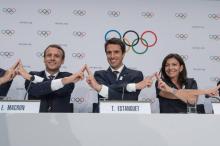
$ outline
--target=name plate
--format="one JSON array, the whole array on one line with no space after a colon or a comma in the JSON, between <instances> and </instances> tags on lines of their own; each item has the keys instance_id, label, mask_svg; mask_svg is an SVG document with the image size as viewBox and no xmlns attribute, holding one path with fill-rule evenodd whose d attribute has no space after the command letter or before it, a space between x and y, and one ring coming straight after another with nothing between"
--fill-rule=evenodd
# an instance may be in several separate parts
<instances>
[{"instance_id":1,"label":"name plate","mask_svg":"<svg viewBox=\"0 0 220 146\"><path fill-rule=\"evenodd\" d=\"M220 103L212 103L213 110L214 114L220 114Z\"/></svg>"},{"instance_id":2,"label":"name plate","mask_svg":"<svg viewBox=\"0 0 220 146\"><path fill-rule=\"evenodd\" d=\"M129 101L100 101L99 107L100 109L100 113L128 113L145 114L151 114L151 110L150 103L148 102Z\"/></svg>"},{"instance_id":3,"label":"name plate","mask_svg":"<svg viewBox=\"0 0 220 146\"><path fill-rule=\"evenodd\" d=\"M18 101L20 100L16 101L12 100L10 101L2 100L4 101L0 101L0 113L39 113L40 101L31 100L27 101Z\"/></svg>"}]
</instances>

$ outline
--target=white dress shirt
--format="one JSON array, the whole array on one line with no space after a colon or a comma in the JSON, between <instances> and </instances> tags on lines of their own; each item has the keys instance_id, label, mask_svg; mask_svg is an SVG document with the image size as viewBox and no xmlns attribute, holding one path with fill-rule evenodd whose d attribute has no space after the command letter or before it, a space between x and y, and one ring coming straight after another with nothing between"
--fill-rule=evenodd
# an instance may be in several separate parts
<instances>
[{"instance_id":1,"label":"white dress shirt","mask_svg":"<svg viewBox=\"0 0 220 146\"><path fill-rule=\"evenodd\" d=\"M58 72L54 74L53 73L54 78L51 83L51 90L54 91L55 91L64 87L63 82L62 84L62 79L55 79L59 72ZM33 83L38 83L43 82L44 78L40 77L36 75L34 75L35 79L34 79ZM50 74L45 70L46 75L47 79L51 79L48 77L52 75Z\"/></svg>"}]
</instances>

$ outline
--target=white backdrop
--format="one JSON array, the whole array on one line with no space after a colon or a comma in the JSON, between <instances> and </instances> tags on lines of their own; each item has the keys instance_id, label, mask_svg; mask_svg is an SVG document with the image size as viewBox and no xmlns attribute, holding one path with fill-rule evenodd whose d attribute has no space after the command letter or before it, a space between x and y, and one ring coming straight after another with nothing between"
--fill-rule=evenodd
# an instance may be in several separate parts
<instances>
[{"instance_id":1,"label":"white backdrop","mask_svg":"<svg viewBox=\"0 0 220 146\"><path fill-rule=\"evenodd\" d=\"M152 31L145 33L143 39L146 40L149 46L146 52L142 54L137 54L130 48L125 57L124 64L129 67L143 71L146 76L160 70L163 58L169 53L179 53L184 58L188 72L188 76L196 79L200 89L215 86L220 76L220 70L219 66L220 58L220 28L220 0L165 0L125 0L113 0L109 1L103 0L59 0L18 0L0 0L0 45L0 67L5 69L12 65L20 57L25 67L29 71L35 70L39 71L44 69L42 54L43 50L50 44L54 43L59 44L65 49L66 55L65 63L62 67L62 71L77 72L83 64L87 63L93 71L108 68L104 48L105 36L108 31L107 37L122 35L129 30L137 32L140 38L145 31ZM85 81L77 83L72 96L75 112L92 112L92 102L97 102L97 97L96 92L89 88ZM24 79L20 77L16 77L9 92L8 96L18 99L22 99L25 93L24 84ZM139 100L149 100L153 102L152 107L154 112L158 112L158 102L155 97L155 88L154 87L142 90ZM211 112L210 101L200 96L200 103L205 103L206 112ZM140 41L134 48L136 51L141 52L145 51L146 47ZM136 39L135 33L126 33L126 40L130 43ZM117 32L109 30L116 30Z\"/></svg>"}]
</instances>

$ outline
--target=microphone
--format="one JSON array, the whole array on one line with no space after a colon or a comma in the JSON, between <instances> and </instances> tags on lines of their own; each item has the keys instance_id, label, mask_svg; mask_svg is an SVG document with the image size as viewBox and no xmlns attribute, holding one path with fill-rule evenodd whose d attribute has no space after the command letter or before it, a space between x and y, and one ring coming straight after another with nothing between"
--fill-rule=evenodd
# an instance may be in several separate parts
<instances>
[{"instance_id":1,"label":"microphone","mask_svg":"<svg viewBox=\"0 0 220 146\"><path fill-rule=\"evenodd\" d=\"M210 95L205 94L205 98L210 98L212 96L208 96Z\"/></svg>"},{"instance_id":2,"label":"microphone","mask_svg":"<svg viewBox=\"0 0 220 146\"><path fill-rule=\"evenodd\" d=\"M122 85L122 97L121 95L122 102L124 100L125 86L126 85L128 85L126 84L124 85ZM118 79L121 81L122 81L126 74L125 74L121 76L120 75Z\"/></svg>"},{"instance_id":3,"label":"microphone","mask_svg":"<svg viewBox=\"0 0 220 146\"><path fill-rule=\"evenodd\" d=\"M210 98L215 99L219 102L220 102L220 98L215 96L210 96L206 94L205 97L206 98Z\"/></svg>"},{"instance_id":4,"label":"microphone","mask_svg":"<svg viewBox=\"0 0 220 146\"><path fill-rule=\"evenodd\" d=\"M30 79L30 81L27 88L24 96L24 100L26 100L27 96L29 90L31 85L35 78L33 74Z\"/></svg>"},{"instance_id":5,"label":"microphone","mask_svg":"<svg viewBox=\"0 0 220 146\"><path fill-rule=\"evenodd\" d=\"M121 98L123 102L124 99L124 93L125 87L123 85L122 93L122 97Z\"/></svg>"}]
</instances>

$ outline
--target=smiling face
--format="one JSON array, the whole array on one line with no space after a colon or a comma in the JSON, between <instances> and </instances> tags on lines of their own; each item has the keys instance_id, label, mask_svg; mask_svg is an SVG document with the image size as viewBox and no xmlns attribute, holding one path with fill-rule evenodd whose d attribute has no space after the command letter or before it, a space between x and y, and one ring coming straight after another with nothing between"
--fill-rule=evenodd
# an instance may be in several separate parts
<instances>
[{"instance_id":1,"label":"smiling face","mask_svg":"<svg viewBox=\"0 0 220 146\"><path fill-rule=\"evenodd\" d=\"M44 61L46 68L47 72L50 72L48 73L53 74L59 71L59 69L64 62L63 53L60 49L53 47L49 47L45 52L44 57Z\"/></svg>"},{"instance_id":2,"label":"smiling face","mask_svg":"<svg viewBox=\"0 0 220 146\"><path fill-rule=\"evenodd\" d=\"M172 80L173 79L178 79L180 72L184 71L183 70L183 65L180 65L180 64L177 59L173 58L169 58L166 62L165 67L165 72L168 77Z\"/></svg>"},{"instance_id":3,"label":"smiling face","mask_svg":"<svg viewBox=\"0 0 220 146\"><path fill-rule=\"evenodd\" d=\"M122 63L125 53L123 53L120 45L116 44L108 44L106 47L106 52L107 60L111 67L116 70L122 66L123 65L123 61Z\"/></svg>"}]
</instances>

